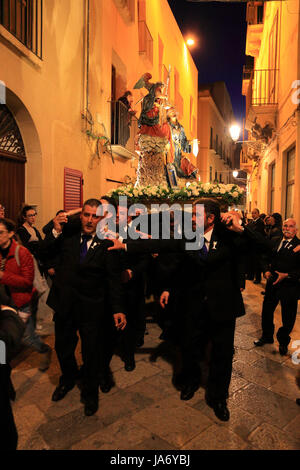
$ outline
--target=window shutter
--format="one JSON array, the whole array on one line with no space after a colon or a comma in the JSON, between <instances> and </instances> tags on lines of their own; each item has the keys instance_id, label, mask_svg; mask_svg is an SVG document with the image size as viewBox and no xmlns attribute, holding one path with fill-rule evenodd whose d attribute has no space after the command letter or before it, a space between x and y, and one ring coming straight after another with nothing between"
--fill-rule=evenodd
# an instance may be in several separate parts
<instances>
[{"instance_id":1,"label":"window shutter","mask_svg":"<svg viewBox=\"0 0 300 470\"><path fill-rule=\"evenodd\" d=\"M83 175L81 171L65 168L64 171L64 210L67 211L81 207L82 207L83 199L82 189L83 181Z\"/></svg>"}]
</instances>

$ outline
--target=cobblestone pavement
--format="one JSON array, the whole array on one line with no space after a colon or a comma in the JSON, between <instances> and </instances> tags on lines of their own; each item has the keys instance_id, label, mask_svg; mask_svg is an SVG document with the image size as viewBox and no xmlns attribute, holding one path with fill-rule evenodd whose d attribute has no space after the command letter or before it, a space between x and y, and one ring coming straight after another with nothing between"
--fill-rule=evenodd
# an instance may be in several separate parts
<instances>
[{"instance_id":1,"label":"cobblestone pavement","mask_svg":"<svg viewBox=\"0 0 300 470\"><path fill-rule=\"evenodd\" d=\"M231 413L231 420L226 423L220 422L204 402L204 389L200 388L189 402L181 401L179 392L172 386L173 365L176 356L159 337L161 331L156 323L148 322L149 335L145 336L145 343L136 356L137 368L129 373L124 370L124 364L118 356L113 356L112 365L116 386L107 394L100 393L100 404L98 412L93 417L85 417L78 388L74 388L61 402L53 403L50 399L59 377L58 363L54 352L51 366L46 373L38 372L39 354L28 350L22 352L16 363L12 376L17 393L13 408L19 435L19 450L63 449L132 450L216 450L220 449L231 450L291 450L300 448L300 408L295 401L300 395L299 373L300 365L293 363L291 355L300 349L300 333L299 310L297 323L293 332L288 356L280 356L277 342L257 349L252 343L260 334L260 316L262 300L262 285L256 286L248 280L244 296L247 314L238 320L235 338L235 353L228 405ZM41 334L45 335L45 341L54 346L53 325L45 320ZM280 326L280 306L275 315L276 326ZM298 340L299 344L293 348L293 342Z\"/></svg>"}]
</instances>

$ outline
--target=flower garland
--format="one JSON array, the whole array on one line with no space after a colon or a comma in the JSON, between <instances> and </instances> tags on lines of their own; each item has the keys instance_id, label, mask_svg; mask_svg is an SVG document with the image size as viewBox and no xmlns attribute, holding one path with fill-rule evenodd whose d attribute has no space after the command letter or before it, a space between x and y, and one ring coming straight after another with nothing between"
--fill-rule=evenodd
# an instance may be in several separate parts
<instances>
[{"instance_id":1,"label":"flower garland","mask_svg":"<svg viewBox=\"0 0 300 470\"><path fill-rule=\"evenodd\" d=\"M241 203L244 194L244 190L236 184L226 184L218 183L214 184L197 182L192 182L190 185L181 187L170 188L166 185L153 186L135 187L132 184L119 187L108 192L107 196L112 198L118 200L120 196L125 196L133 203L141 203L147 200L158 200L162 199L167 202L186 201L200 197L220 198L229 205L237 205Z\"/></svg>"}]
</instances>

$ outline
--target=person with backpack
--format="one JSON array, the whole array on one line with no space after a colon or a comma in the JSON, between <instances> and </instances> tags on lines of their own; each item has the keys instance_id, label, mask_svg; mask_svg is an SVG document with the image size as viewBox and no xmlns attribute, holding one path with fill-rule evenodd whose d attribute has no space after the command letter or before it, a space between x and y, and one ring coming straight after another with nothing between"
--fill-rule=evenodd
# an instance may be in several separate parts
<instances>
[{"instance_id":1,"label":"person with backpack","mask_svg":"<svg viewBox=\"0 0 300 470\"><path fill-rule=\"evenodd\" d=\"M20 312L20 316L26 320L26 327L23 339L23 344L31 347L38 351L41 355L39 370L44 371L48 369L51 361L51 348L41 340L40 336L36 333L33 319L31 315L31 307L37 290L33 287L34 275L34 265L33 258L28 249L20 245L14 240L15 228L14 222L8 219L2 218L0 221L0 286L2 294L6 297L6 304L16 309Z\"/></svg>"}]
</instances>

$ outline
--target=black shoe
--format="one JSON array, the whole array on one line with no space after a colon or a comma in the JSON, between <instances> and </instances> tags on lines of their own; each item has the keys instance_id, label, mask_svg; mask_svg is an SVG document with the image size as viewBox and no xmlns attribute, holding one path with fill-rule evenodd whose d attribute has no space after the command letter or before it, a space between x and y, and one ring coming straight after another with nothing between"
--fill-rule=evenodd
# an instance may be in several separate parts
<instances>
[{"instance_id":1,"label":"black shoe","mask_svg":"<svg viewBox=\"0 0 300 470\"><path fill-rule=\"evenodd\" d=\"M94 415L97 411L99 406L98 397L90 398L92 397L86 398L81 395L81 401L84 405L84 412L86 416L90 416Z\"/></svg>"},{"instance_id":2,"label":"black shoe","mask_svg":"<svg viewBox=\"0 0 300 470\"><path fill-rule=\"evenodd\" d=\"M125 359L125 365L124 367L127 372L130 372L134 370L136 366L135 361L134 359Z\"/></svg>"},{"instance_id":3,"label":"black shoe","mask_svg":"<svg viewBox=\"0 0 300 470\"><path fill-rule=\"evenodd\" d=\"M136 343L136 347L140 348L141 347L144 345L144 338L139 338L141 339L138 339Z\"/></svg>"},{"instance_id":4,"label":"black shoe","mask_svg":"<svg viewBox=\"0 0 300 470\"><path fill-rule=\"evenodd\" d=\"M115 384L114 380L113 380L112 376L109 376L102 379L100 379L99 384L100 390L101 388L102 393L108 393Z\"/></svg>"},{"instance_id":5,"label":"black shoe","mask_svg":"<svg viewBox=\"0 0 300 470\"><path fill-rule=\"evenodd\" d=\"M254 340L254 345L258 347L260 347L266 344L273 344L274 342L274 340L272 339L266 339L262 337L261 338L255 341Z\"/></svg>"},{"instance_id":6,"label":"black shoe","mask_svg":"<svg viewBox=\"0 0 300 470\"><path fill-rule=\"evenodd\" d=\"M230 417L230 414L228 409L227 406L226 400L214 401L209 400L211 399L206 398L206 401L207 405L213 409L216 416L216 417L222 421L228 421Z\"/></svg>"},{"instance_id":7,"label":"black shoe","mask_svg":"<svg viewBox=\"0 0 300 470\"><path fill-rule=\"evenodd\" d=\"M180 399L186 401L190 400L194 395L195 392L199 389L199 385L193 384L195 385L189 385L191 384L182 386L181 395L180 394Z\"/></svg>"},{"instance_id":8,"label":"black shoe","mask_svg":"<svg viewBox=\"0 0 300 470\"><path fill-rule=\"evenodd\" d=\"M284 356L287 355L288 349L289 348L285 345L279 345L279 351L280 355Z\"/></svg>"},{"instance_id":9,"label":"black shoe","mask_svg":"<svg viewBox=\"0 0 300 470\"><path fill-rule=\"evenodd\" d=\"M75 384L75 383L71 385L60 384L55 390L52 396L52 401L56 402L61 400L66 396L68 392L74 388Z\"/></svg>"}]
</instances>

